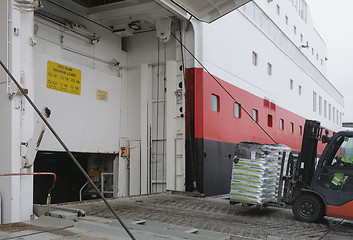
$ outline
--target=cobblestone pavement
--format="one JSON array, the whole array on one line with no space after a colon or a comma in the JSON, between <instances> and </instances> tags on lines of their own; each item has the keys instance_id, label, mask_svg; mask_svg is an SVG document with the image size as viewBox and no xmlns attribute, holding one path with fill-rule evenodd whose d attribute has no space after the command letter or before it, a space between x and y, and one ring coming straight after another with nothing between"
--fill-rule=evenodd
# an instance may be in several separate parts
<instances>
[{"instance_id":1,"label":"cobblestone pavement","mask_svg":"<svg viewBox=\"0 0 353 240\"><path fill-rule=\"evenodd\" d=\"M353 239L353 221L341 220L327 217L319 223L306 223L295 220L291 210L271 207L260 209L253 207L243 207L239 204L235 205L230 205L228 200L222 199L190 197L184 194L163 193L154 195L125 198L121 198L109 200L110 204L120 217L124 219L137 220L145 220L171 224L230 234L262 239L294 239L299 240L304 239L323 240L340 240ZM109 218L115 218L102 201L88 201L80 203L71 203L65 207L78 208L84 210L88 215Z\"/></svg>"}]
</instances>

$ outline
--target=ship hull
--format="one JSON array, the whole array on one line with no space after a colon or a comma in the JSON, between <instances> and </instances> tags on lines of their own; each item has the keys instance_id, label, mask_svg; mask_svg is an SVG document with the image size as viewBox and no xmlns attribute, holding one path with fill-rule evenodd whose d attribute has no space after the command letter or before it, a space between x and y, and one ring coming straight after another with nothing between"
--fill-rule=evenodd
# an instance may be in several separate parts
<instances>
[{"instance_id":1,"label":"ship hull","mask_svg":"<svg viewBox=\"0 0 353 240\"><path fill-rule=\"evenodd\" d=\"M234 155L234 148L236 143L244 141L256 142L269 144L280 143L288 146L294 151L299 152L302 141L303 127L305 122L305 118L256 96L234 85L228 83L218 78L214 78L201 68L188 68L186 76L186 153L186 191L192 191L196 190L206 196L218 195L229 193L231 176L232 162ZM219 111L212 110L211 105L211 95L216 95L219 99ZM234 112L234 105L235 101L242 106L240 113L240 117L235 117ZM254 122L252 114L253 109L257 110L257 124ZM324 145L319 143L318 152L322 152ZM223 87L228 90L224 91Z\"/></svg>"}]
</instances>

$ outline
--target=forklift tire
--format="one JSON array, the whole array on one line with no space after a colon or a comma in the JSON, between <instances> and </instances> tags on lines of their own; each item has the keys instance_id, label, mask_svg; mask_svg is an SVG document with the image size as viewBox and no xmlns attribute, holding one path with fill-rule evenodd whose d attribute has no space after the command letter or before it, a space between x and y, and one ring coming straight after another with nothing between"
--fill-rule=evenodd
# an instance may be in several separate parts
<instances>
[{"instance_id":1,"label":"forklift tire","mask_svg":"<svg viewBox=\"0 0 353 240\"><path fill-rule=\"evenodd\" d=\"M310 222L316 222L322 219L324 215L324 209L322 204L320 200L315 196L311 194L305 194L300 196L295 200L295 201L292 208L293 213L296 218L297 219L301 221Z\"/></svg>"}]
</instances>

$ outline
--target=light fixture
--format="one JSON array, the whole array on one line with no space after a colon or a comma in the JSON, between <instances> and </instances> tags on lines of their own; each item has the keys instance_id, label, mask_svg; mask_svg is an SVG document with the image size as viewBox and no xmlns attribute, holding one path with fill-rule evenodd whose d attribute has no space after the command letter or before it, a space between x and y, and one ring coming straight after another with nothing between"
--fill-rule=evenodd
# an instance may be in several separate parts
<instances>
[{"instance_id":1,"label":"light fixture","mask_svg":"<svg viewBox=\"0 0 353 240\"><path fill-rule=\"evenodd\" d=\"M86 29L88 28L82 24L75 22L70 22L66 21L64 25L65 28L88 39L89 39L91 44L94 45L100 41L100 37L98 34L90 32Z\"/></svg>"},{"instance_id":2,"label":"light fixture","mask_svg":"<svg viewBox=\"0 0 353 240\"><path fill-rule=\"evenodd\" d=\"M307 43L306 45L302 45L298 48L300 49L305 48L309 48L309 45Z\"/></svg>"},{"instance_id":3,"label":"light fixture","mask_svg":"<svg viewBox=\"0 0 353 240\"><path fill-rule=\"evenodd\" d=\"M141 30L141 26L139 21L133 21L135 22L130 22L132 23L128 24L129 28L133 29L133 30L137 31Z\"/></svg>"}]
</instances>

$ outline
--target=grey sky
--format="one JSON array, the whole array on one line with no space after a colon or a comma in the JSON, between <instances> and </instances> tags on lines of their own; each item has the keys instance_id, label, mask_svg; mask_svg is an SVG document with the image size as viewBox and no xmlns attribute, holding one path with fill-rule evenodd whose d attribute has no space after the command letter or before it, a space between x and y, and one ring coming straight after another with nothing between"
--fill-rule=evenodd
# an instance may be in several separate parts
<instances>
[{"instance_id":1,"label":"grey sky","mask_svg":"<svg viewBox=\"0 0 353 240\"><path fill-rule=\"evenodd\" d=\"M352 18L353 4L353 0L338 0L334 1L324 0L306 0L310 8L314 24L315 27L326 43L328 51L328 59L327 64L328 78L341 93L345 99L345 114L343 118L343 122L353 122L353 22Z\"/></svg>"}]
</instances>

